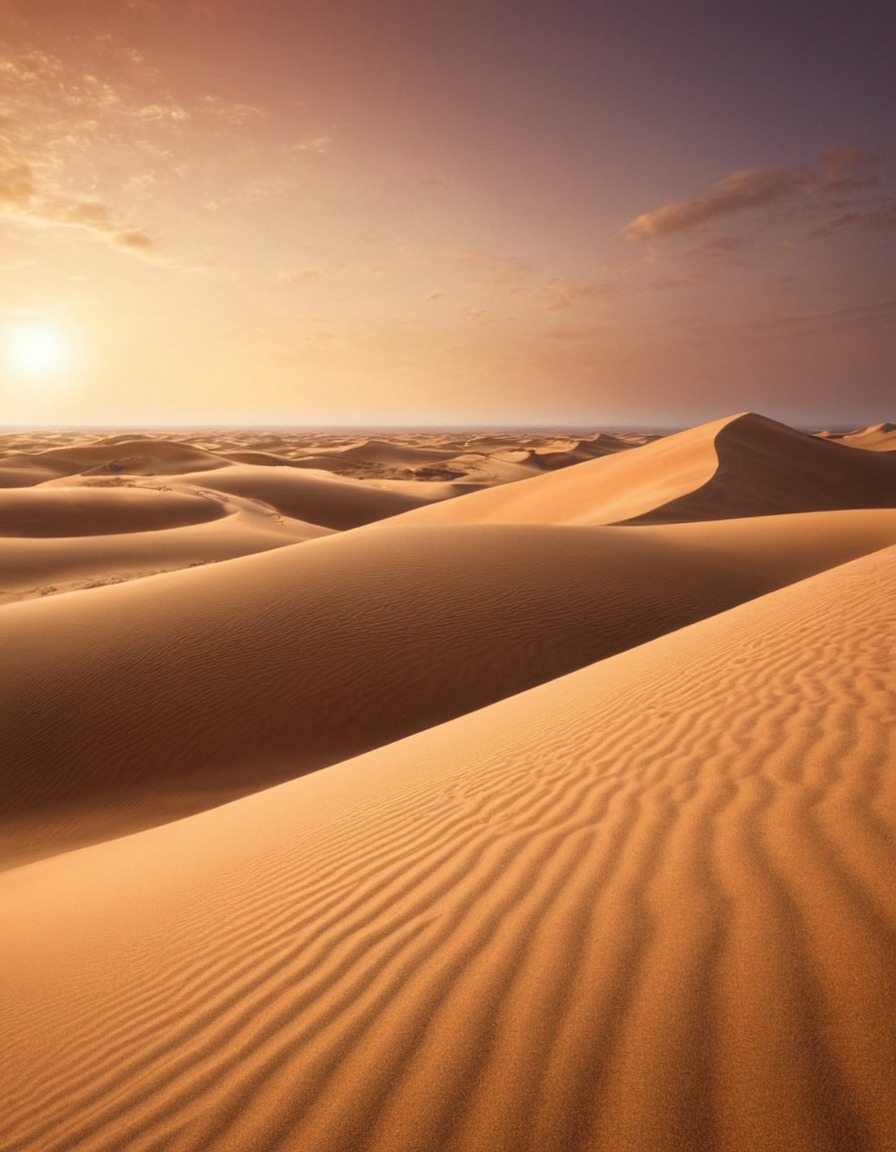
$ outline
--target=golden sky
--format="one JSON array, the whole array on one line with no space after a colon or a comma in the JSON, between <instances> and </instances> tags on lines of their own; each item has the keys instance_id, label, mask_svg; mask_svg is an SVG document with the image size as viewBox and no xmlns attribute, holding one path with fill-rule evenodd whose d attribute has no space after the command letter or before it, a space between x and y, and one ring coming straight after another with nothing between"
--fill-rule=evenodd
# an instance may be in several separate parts
<instances>
[{"instance_id":1,"label":"golden sky","mask_svg":"<svg viewBox=\"0 0 896 1152\"><path fill-rule=\"evenodd\" d=\"M857 423L894 417L896 158L894 142L896 15L886 3L658 3L362 0L0 0L0 424L53 424L688 424L751 408L794 423Z\"/></svg>"}]
</instances>

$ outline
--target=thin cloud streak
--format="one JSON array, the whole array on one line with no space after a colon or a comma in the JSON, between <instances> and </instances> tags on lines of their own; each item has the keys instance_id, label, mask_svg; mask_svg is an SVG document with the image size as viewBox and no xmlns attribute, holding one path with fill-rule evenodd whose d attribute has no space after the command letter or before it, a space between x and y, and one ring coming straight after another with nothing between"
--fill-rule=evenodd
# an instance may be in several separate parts
<instances>
[{"instance_id":1,"label":"thin cloud streak","mask_svg":"<svg viewBox=\"0 0 896 1152\"><path fill-rule=\"evenodd\" d=\"M81 200L46 193L41 190L31 166L8 146L0 150L0 215L35 226L53 226L83 230L106 242L115 248L151 260L156 260L155 244L148 234L130 227L123 221L118 219L106 205L96 201Z\"/></svg>"},{"instance_id":2,"label":"thin cloud streak","mask_svg":"<svg viewBox=\"0 0 896 1152\"><path fill-rule=\"evenodd\" d=\"M738 171L712 186L704 195L688 200L669 203L635 218L624 230L625 236L634 241L661 240L678 235L698 231L706 224L740 213L826 192L839 192L862 189L876 183L878 178L869 168L873 157L867 152L844 145L835 145L825 150L818 163L790 168L762 167Z\"/></svg>"}]
</instances>

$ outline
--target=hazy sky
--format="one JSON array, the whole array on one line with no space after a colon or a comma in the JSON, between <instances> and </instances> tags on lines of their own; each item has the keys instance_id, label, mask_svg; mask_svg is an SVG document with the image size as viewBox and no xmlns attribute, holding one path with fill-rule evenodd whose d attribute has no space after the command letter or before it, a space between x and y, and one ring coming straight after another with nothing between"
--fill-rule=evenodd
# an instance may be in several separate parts
<instances>
[{"instance_id":1,"label":"hazy sky","mask_svg":"<svg viewBox=\"0 0 896 1152\"><path fill-rule=\"evenodd\" d=\"M0 324L3 340L0 423L466 423L536 424L691 423L751 408L793 422L863 422L896 417L896 8L891 0L612 0L0 0ZM63 347L43 356L37 340Z\"/></svg>"}]
</instances>

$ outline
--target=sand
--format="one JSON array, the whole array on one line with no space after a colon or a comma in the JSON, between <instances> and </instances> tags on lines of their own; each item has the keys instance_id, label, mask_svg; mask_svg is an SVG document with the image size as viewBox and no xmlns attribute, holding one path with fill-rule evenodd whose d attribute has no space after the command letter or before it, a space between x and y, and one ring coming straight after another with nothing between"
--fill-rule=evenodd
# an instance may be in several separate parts
<instances>
[{"instance_id":1,"label":"sand","mask_svg":"<svg viewBox=\"0 0 896 1152\"><path fill-rule=\"evenodd\" d=\"M874 451L882 451L887 452L896 450L896 424L883 422L845 433L826 431L817 434L828 439L833 439L842 444L852 447Z\"/></svg>"},{"instance_id":2,"label":"sand","mask_svg":"<svg viewBox=\"0 0 896 1152\"><path fill-rule=\"evenodd\" d=\"M756 414L746 413L670 436L545 477L531 478L528 482L483 491L466 500L422 509L407 517L417 523L528 523L539 522L591 524L684 522L804 511L893 506L896 502L896 459L879 452L872 454L813 437Z\"/></svg>"},{"instance_id":3,"label":"sand","mask_svg":"<svg viewBox=\"0 0 896 1152\"><path fill-rule=\"evenodd\" d=\"M576 461L576 442L522 442L526 458L568 451L570 463L490 487L335 532L231 493L213 518L193 514L211 469L185 452L173 492L145 489L136 472L100 498L125 497L148 524L105 536L71 534L55 493L72 492L77 518L102 514L82 471L14 489L38 494L45 535L2 539L25 570L37 545L85 560L102 544L104 571L157 542L175 570L0 605L0 746L3 750L0 993L5 1040L0 1056L0 1148L44 1152L78 1149L365 1150L887 1150L896 1147L896 668L896 508L887 456L803 435L751 415ZM361 436L360 454L415 468L459 460L468 445L406 437L387 452ZM191 567L176 560L175 541L230 532L243 551ZM240 444L232 432L191 445L198 452L301 450L286 443ZM331 476L344 499L382 478ZM250 465L228 459L214 470L229 478Z\"/></svg>"}]
</instances>

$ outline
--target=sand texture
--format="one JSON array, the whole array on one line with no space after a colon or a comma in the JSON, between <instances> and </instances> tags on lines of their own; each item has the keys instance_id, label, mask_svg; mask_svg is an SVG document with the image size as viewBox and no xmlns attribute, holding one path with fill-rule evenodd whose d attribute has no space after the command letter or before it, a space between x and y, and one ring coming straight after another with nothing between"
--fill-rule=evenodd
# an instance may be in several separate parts
<instances>
[{"instance_id":1,"label":"sand texture","mask_svg":"<svg viewBox=\"0 0 896 1152\"><path fill-rule=\"evenodd\" d=\"M21 534L0 536L5 603L0 604L0 1020L0 1148L5 1152L269 1152L679 1152L889 1152L896 1147L896 513L891 458L748 415L660 439L469 436L290 438L223 430L182 442L160 437L20 438L0 460L22 482L0 490ZM325 483L347 526L291 516L269 500L210 486L216 472L224 483L265 472ZM381 483L425 486L412 509L365 519ZM452 498L445 477L383 475L389 470L456 467L474 457ZM99 456L125 448L135 470L113 475ZM54 572L69 582L42 596L25 586ZM315 458L313 468L235 457ZM325 472L328 454L360 474ZM527 470L512 481L502 463Z\"/></svg>"}]
</instances>

